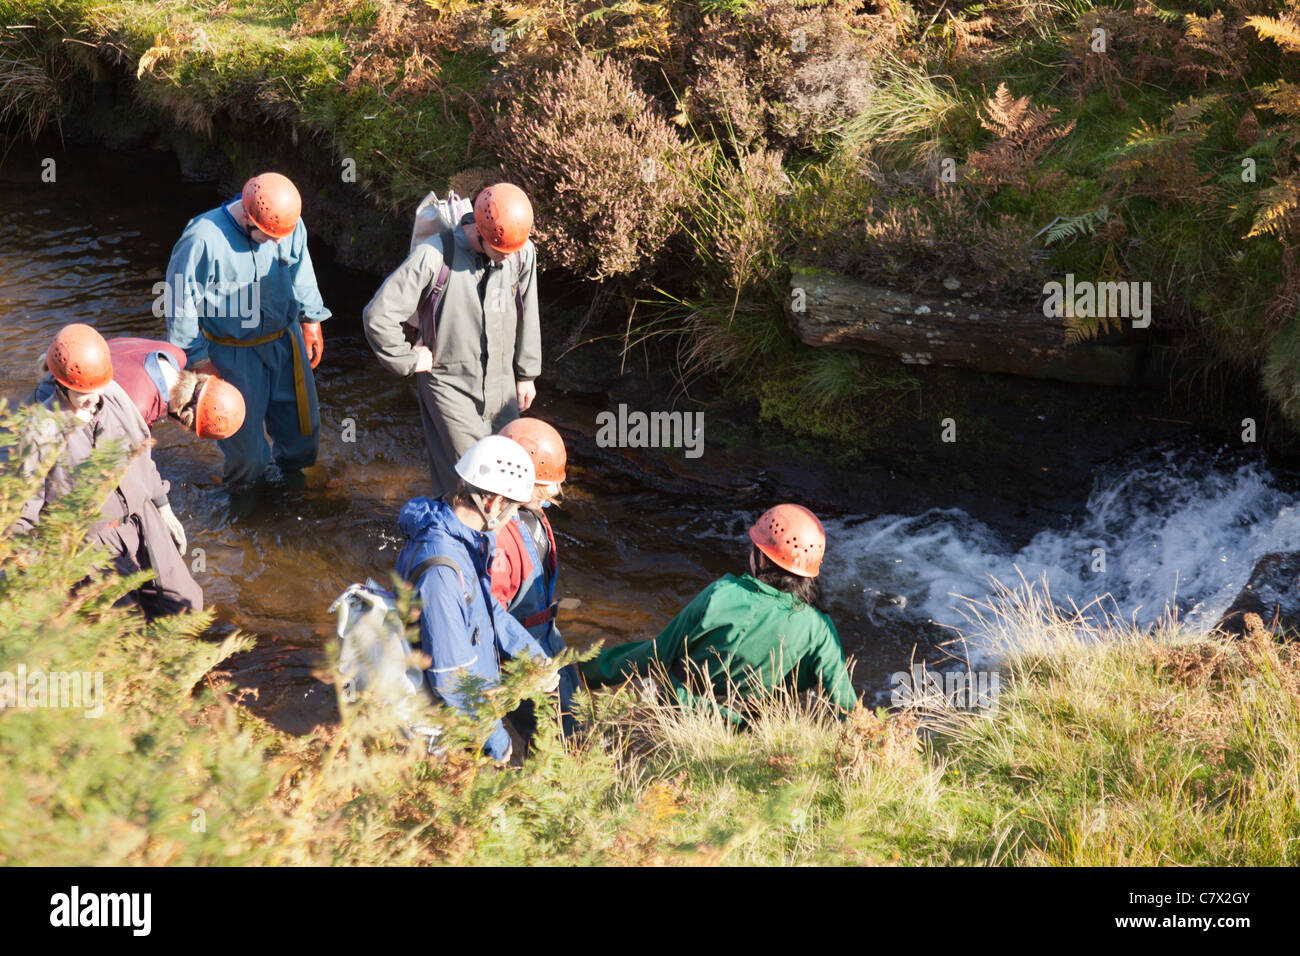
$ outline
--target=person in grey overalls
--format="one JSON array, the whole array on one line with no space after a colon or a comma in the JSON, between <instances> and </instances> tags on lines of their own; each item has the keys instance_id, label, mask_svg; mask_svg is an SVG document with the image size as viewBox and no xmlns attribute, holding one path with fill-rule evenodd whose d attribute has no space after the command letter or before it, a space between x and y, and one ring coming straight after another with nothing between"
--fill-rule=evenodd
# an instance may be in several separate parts
<instances>
[{"instance_id":1,"label":"person in grey overalls","mask_svg":"<svg viewBox=\"0 0 1300 956\"><path fill-rule=\"evenodd\" d=\"M364 331L381 364L394 374L417 377L419 403L434 498L456 489L455 463L480 439L497 431L531 405L537 392L533 381L541 372L540 326L537 302L536 251L529 237L533 222L532 206L520 188L504 182L484 189L457 226L418 243L403 263L386 279L363 311Z\"/></svg>"},{"instance_id":2,"label":"person in grey overalls","mask_svg":"<svg viewBox=\"0 0 1300 956\"><path fill-rule=\"evenodd\" d=\"M68 433L67 442L30 499L24 503L10 533L27 534L39 523L48 505L74 490L79 468L97 450L117 444L117 467L122 468L116 486L102 503L99 519L88 529L87 540L105 549L114 570L123 577L151 569L156 576L128 594L122 601L135 603L148 618L204 609L203 592L191 575L183 555L186 535L168 500L170 484L159 475L152 457L149 427L127 391L113 379L110 347L95 328L75 322L58 332L47 352L45 366L49 370L27 403L72 413L75 425ZM33 437L49 437L49 422L34 427ZM23 464L27 474L36 470L38 451Z\"/></svg>"}]
</instances>

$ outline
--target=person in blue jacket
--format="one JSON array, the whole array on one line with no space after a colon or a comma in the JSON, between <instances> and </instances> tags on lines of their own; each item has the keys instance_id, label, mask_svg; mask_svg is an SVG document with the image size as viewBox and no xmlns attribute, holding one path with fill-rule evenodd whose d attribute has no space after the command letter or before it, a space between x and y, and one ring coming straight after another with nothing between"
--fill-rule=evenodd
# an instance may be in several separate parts
<instances>
[{"instance_id":1,"label":"person in blue jacket","mask_svg":"<svg viewBox=\"0 0 1300 956\"><path fill-rule=\"evenodd\" d=\"M425 673L433 691L447 704L469 714L460 684L467 675L477 675L492 685L500 680L500 655L549 657L538 641L493 598L491 575L495 532L511 519L521 503L533 496L534 467L526 451L507 437L487 436L471 447L454 466L460 481L456 490L443 499L415 498L402 507L398 527L407 539L397 558L397 573L414 587L421 603L420 623L421 647L432 663ZM501 763L510 760L512 740L499 719L486 732L484 752ZM549 691L557 690L558 675Z\"/></svg>"},{"instance_id":2,"label":"person in blue jacket","mask_svg":"<svg viewBox=\"0 0 1300 956\"><path fill-rule=\"evenodd\" d=\"M247 181L240 197L190 220L173 250L167 272L164 305L169 341L185 351L188 366L197 372L214 371L241 392L247 409L244 424L234 435L219 442L225 458L223 481L231 485L262 479L273 454L263 431L270 434L275 462L287 478L316 463L319 441L319 413L313 373L324 351L320 323L331 315L322 302L307 245L307 231L301 219L301 197L291 181L277 173L264 173Z\"/></svg>"}]
</instances>

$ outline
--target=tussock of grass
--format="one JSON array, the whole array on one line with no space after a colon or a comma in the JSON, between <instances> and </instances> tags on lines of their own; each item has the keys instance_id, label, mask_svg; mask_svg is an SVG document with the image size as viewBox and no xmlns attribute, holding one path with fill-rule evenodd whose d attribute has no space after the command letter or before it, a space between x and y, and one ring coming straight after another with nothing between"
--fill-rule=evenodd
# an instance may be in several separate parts
<instances>
[{"instance_id":1,"label":"tussock of grass","mask_svg":"<svg viewBox=\"0 0 1300 956\"><path fill-rule=\"evenodd\" d=\"M1014 831L1020 850L1005 849L997 861L1080 865L1282 865L1295 860L1300 842L1300 654L1294 644L1279 644L1262 626L1241 642L1223 643L1217 635L1192 635L1171 618L1146 631L1113 619L1094 606L1065 613L1053 607L1045 587L1026 587L1013 591L1004 587L992 601L970 612L971 630L986 636L1003 663L1004 678L995 718L986 720L941 719L935 746L982 789L989 788L1022 818Z\"/></svg>"},{"instance_id":2,"label":"tussock of grass","mask_svg":"<svg viewBox=\"0 0 1300 956\"><path fill-rule=\"evenodd\" d=\"M57 118L62 102L59 86L66 78L66 73L54 65L47 64L34 55L26 38L16 32L10 37L0 41L0 124L12 124L24 129L33 138Z\"/></svg>"},{"instance_id":3,"label":"tussock of grass","mask_svg":"<svg viewBox=\"0 0 1300 956\"><path fill-rule=\"evenodd\" d=\"M876 77L866 108L847 124L844 139L851 144L869 144L882 159L924 166L937 164L937 157L945 145L946 123L963 108L963 101L950 77L932 75L925 69L896 57L883 59Z\"/></svg>"}]
</instances>

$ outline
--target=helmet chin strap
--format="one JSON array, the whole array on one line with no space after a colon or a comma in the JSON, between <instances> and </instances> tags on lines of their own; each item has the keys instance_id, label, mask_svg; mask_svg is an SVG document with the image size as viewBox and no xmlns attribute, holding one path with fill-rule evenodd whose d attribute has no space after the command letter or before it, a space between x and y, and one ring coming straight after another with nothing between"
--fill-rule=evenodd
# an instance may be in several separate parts
<instances>
[{"instance_id":1,"label":"helmet chin strap","mask_svg":"<svg viewBox=\"0 0 1300 956\"><path fill-rule=\"evenodd\" d=\"M471 499L484 521L486 531L494 532L507 523L518 508L518 502L512 502L503 508L494 516L490 515L484 505L487 496L474 491L471 495Z\"/></svg>"}]
</instances>

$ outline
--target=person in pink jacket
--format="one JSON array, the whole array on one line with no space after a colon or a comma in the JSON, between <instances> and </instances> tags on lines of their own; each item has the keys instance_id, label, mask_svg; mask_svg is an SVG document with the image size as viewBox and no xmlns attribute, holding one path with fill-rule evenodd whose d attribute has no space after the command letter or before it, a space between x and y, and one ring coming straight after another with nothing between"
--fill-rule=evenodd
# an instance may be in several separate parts
<instances>
[{"instance_id":1,"label":"person in pink jacket","mask_svg":"<svg viewBox=\"0 0 1300 956\"><path fill-rule=\"evenodd\" d=\"M245 408L242 396L234 386L212 373L187 371L184 350L165 341L131 337L117 337L107 340L114 381L125 391L150 427L168 417L202 439L219 440L234 434L241 426L245 417Z\"/></svg>"}]
</instances>

